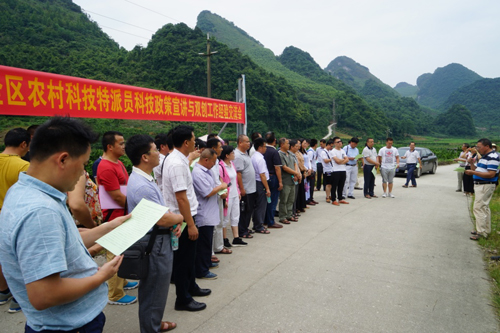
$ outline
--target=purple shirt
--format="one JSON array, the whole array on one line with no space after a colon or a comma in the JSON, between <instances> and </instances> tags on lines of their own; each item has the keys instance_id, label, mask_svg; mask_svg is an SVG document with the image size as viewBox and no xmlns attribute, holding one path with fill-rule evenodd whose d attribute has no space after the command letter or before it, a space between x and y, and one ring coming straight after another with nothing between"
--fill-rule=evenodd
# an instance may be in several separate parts
<instances>
[{"instance_id":1,"label":"purple shirt","mask_svg":"<svg viewBox=\"0 0 500 333\"><path fill-rule=\"evenodd\" d=\"M213 174L210 170L198 163L196 163L192 172L193 184L196 195L198 201L198 205L196 219L196 224L198 227L209 226L214 226L218 225L220 221L219 208L217 200L217 195L214 195L208 198L207 197L213 190L216 186Z\"/></svg>"}]
</instances>

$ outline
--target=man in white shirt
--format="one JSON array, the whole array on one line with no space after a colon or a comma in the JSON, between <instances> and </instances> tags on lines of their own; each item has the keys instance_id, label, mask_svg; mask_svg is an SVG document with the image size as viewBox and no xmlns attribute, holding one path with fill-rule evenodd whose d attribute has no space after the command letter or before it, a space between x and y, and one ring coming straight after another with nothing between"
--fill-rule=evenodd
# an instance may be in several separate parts
<instances>
[{"instance_id":1,"label":"man in white shirt","mask_svg":"<svg viewBox=\"0 0 500 333\"><path fill-rule=\"evenodd\" d=\"M346 177L345 184L343 190L343 198L347 197L351 199L355 199L353 192L357 181L358 171L358 166L356 156L360 154L357 146L359 142L359 138L354 137L349 141L348 145L344 146L343 150L344 150L349 160L346 165Z\"/></svg>"},{"instance_id":2,"label":"man in white shirt","mask_svg":"<svg viewBox=\"0 0 500 333\"><path fill-rule=\"evenodd\" d=\"M407 177L405 185L403 185L404 188L408 188L408 185L411 179L411 181L412 185L409 187L417 187L414 171L417 167L417 163L419 164L419 168L422 169L422 165L419 153L415 148L415 143L411 141L410 146L410 150L406 151L405 155L400 158L405 159L406 159L407 173Z\"/></svg>"},{"instance_id":3,"label":"man in white shirt","mask_svg":"<svg viewBox=\"0 0 500 333\"><path fill-rule=\"evenodd\" d=\"M385 198L389 196L391 199L396 197L392 194L393 184L393 177L394 179L396 169L399 167L399 162L400 160L398 151L393 145L393 138L386 138L386 146L380 149L378 156L378 162L382 165L380 170L382 175L383 185L382 183L384 193L383 193L382 197Z\"/></svg>"},{"instance_id":4,"label":"man in white shirt","mask_svg":"<svg viewBox=\"0 0 500 333\"><path fill-rule=\"evenodd\" d=\"M173 150L173 146L171 137L164 133L161 133L156 136L154 141L157 149L159 152L159 164L153 169L153 173L161 192L162 188L162 172L166 156Z\"/></svg>"},{"instance_id":5,"label":"man in white shirt","mask_svg":"<svg viewBox=\"0 0 500 333\"><path fill-rule=\"evenodd\" d=\"M349 160L345 152L342 148L342 140L338 137L334 137L334 143L335 147L330 153L333 161L332 172L332 189L331 193L332 197L332 204L338 206L341 204L348 204L348 202L343 199L342 195L346 178L346 165Z\"/></svg>"},{"instance_id":6,"label":"man in white shirt","mask_svg":"<svg viewBox=\"0 0 500 333\"><path fill-rule=\"evenodd\" d=\"M318 202L314 200L314 192L315 182L317 170L317 162L318 158L316 150L318 142L316 139L308 139L307 141L310 145L310 146L307 150L307 154L309 157L309 159L312 171L309 177L308 178L310 182L309 199L309 204L318 204Z\"/></svg>"},{"instance_id":7,"label":"man in white shirt","mask_svg":"<svg viewBox=\"0 0 500 333\"><path fill-rule=\"evenodd\" d=\"M261 138L257 138L254 142L255 153L251 157L252 162L255 172L256 186L257 198L255 202L255 209L253 215L254 228L256 233L267 234L271 233L263 226L265 217L267 205L267 198L270 198L271 194L268 183L269 177L269 172L263 154L266 150L265 141Z\"/></svg>"},{"instance_id":8,"label":"man in white shirt","mask_svg":"<svg viewBox=\"0 0 500 333\"><path fill-rule=\"evenodd\" d=\"M325 148L320 151L318 159L321 160L323 171L323 183L325 186L326 200L327 204L331 202L332 175L333 162L330 153L333 148L334 141L330 139L326 144Z\"/></svg>"},{"instance_id":9,"label":"man in white shirt","mask_svg":"<svg viewBox=\"0 0 500 333\"><path fill-rule=\"evenodd\" d=\"M362 152L363 156L364 191L365 198L369 199L378 197L374 195L375 175L373 172L373 168L378 168L380 164L379 164L377 156L377 151L374 147L374 138L367 138L365 147Z\"/></svg>"}]
</instances>

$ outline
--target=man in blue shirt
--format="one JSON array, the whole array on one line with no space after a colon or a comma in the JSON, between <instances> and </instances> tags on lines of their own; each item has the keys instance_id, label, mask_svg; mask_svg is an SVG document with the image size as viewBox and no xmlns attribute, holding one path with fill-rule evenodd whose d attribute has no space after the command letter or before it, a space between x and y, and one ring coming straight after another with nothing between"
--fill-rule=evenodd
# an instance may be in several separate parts
<instances>
[{"instance_id":1,"label":"man in blue shirt","mask_svg":"<svg viewBox=\"0 0 500 333\"><path fill-rule=\"evenodd\" d=\"M140 280L139 289L139 317L140 329L141 333L162 332L173 329L177 326L174 322L162 321L167 299L173 264L173 252L171 244L171 232L175 232L178 238L180 234L180 226L183 221L183 215L168 212L157 222L158 228L152 250L149 256L149 273L146 278ZM160 154L152 138L147 135L136 135L127 139L126 152L133 165L133 170L129 178L127 196L128 211L131 212L143 198L161 205L166 206L163 196L152 175L153 169L160 164ZM138 241L148 245L151 236L150 232ZM174 231L170 230L173 225L178 225Z\"/></svg>"},{"instance_id":2,"label":"man in blue shirt","mask_svg":"<svg viewBox=\"0 0 500 333\"><path fill-rule=\"evenodd\" d=\"M489 203L496 187L498 180L498 169L500 161L500 157L498 153L492 150L492 144L490 140L484 138L477 141L477 149L482 157L475 166L472 158L469 162L471 169L465 171L466 175L473 175L475 196L473 211L476 219L476 231L473 231L470 239L474 240L478 240L482 237L487 238L491 230L491 212L489 207Z\"/></svg>"},{"instance_id":3,"label":"man in blue shirt","mask_svg":"<svg viewBox=\"0 0 500 333\"><path fill-rule=\"evenodd\" d=\"M217 153L212 149L205 149L201 154L199 162L195 164L192 172L193 184L198 202L197 214L195 223L198 228L199 235L197 249L195 265L197 278L212 279L216 279L217 275L209 271L211 264L213 234L214 226L218 225L220 221L219 206L217 200L217 193L227 188L227 184L223 182L217 186L211 170L217 163Z\"/></svg>"},{"instance_id":4,"label":"man in blue shirt","mask_svg":"<svg viewBox=\"0 0 500 333\"><path fill-rule=\"evenodd\" d=\"M0 260L5 277L14 296L21 306L27 319L26 332L34 332L43 330L101 332L104 325L105 318L102 312L107 303L107 286L105 282L117 272L123 258L119 255L99 268L85 248L94 245L96 240L129 218L129 214L80 234L66 205L67 192L72 191L82 174L90 156L90 144L95 142L98 137L92 130L79 121L68 118L54 117L38 128L31 142L31 164L26 173L21 173L19 180L8 192L0 216Z\"/></svg>"}]
</instances>

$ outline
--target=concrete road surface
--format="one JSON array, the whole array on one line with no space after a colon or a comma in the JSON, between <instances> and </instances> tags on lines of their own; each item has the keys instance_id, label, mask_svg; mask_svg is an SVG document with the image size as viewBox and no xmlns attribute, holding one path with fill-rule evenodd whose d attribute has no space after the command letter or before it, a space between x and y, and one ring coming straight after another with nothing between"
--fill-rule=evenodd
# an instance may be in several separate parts
<instances>
[{"instance_id":1,"label":"concrete road surface","mask_svg":"<svg viewBox=\"0 0 500 333\"><path fill-rule=\"evenodd\" d=\"M315 198L320 204L307 210L297 222L265 235L255 235L247 247L234 248L232 255L218 255L221 260L220 268L212 270L219 275L218 280L199 280L199 286L213 290L212 296L197 299L208 304L207 310L195 313L174 311L175 287L171 287L164 319L177 322L176 332L420 332L499 332L499 326L490 300L491 288L480 248L469 238L472 228L465 195L456 192L456 165L439 167L436 175L423 175L418 181L418 188L402 188L404 178L395 178L394 199L382 199L381 175L377 176L376 193L380 198L370 200L363 198L362 191L355 191L356 200L349 200L350 204L336 207L326 203L324 191L315 192ZM127 306L107 306L105 312L107 319L105 332L138 332L138 304ZM0 307L0 332L22 332L25 319L22 314L8 314L6 305ZM129 294L138 295L136 289Z\"/></svg>"}]
</instances>

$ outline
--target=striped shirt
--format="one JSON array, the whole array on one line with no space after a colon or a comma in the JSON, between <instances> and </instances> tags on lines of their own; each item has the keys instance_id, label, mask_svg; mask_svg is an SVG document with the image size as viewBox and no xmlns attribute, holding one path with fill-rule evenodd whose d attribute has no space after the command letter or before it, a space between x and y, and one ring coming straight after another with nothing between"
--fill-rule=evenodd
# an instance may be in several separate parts
<instances>
[{"instance_id":1,"label":"striped shirt","mask_svg":"<svg viewBox=\"0 0 500 333\"><path fill-rule=\"evenodd\" d=\"M498 181L498 169L500 162L500 158L499 154L495 151L491 151L483 156L481 158L478 162L475 171L478 172L485 172L494 170L496 173L493 178L484 178L473 174L474 181L487 181L494 182Z\"/></svg>"}]
</instances>

